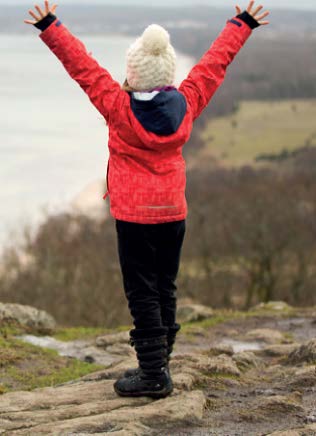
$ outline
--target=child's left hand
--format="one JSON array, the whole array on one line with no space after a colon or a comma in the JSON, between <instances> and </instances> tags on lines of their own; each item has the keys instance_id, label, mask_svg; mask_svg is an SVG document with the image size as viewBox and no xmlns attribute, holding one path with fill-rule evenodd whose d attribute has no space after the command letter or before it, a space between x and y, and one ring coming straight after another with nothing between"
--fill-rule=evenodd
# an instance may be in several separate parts
<instances>
[{"instance_id":1,"label":"child's left hand","mask_svg":"<svg viewBox=\"0 0 316 436\"><path fill-rule=\"evenodd\" d=\"M255 2L254 0L251 0L248 5L247 9L246 9L249 14L261 25L265 25L269 24L269 21L262 21L262 18L266 17L269 13L269 11L267 11L261 14L262 15L257 15L258 13L263 7L262 5L257 6L253 11L253 7ZM240 14L242 11L239 5L234 6L236 7L237 14Z\"/></svg>"},{"instance_id":2,"label":"child's left hand","mask_svg":"<svg viewBox=\"0 0 316 436\"><path fill-rule=\"evenodd\" d=\"M47 16L50 11L53 14L55 14L56 9L58 5L56 4L50 7L49 5L49 1L47 0L45 0L44 5L45 3L45 12L37 5L35 5L36 10L37 10L39 15L37 15L31 10L28 11L29 13L36 21L26 20L24 20L25 23L34 25L35 24L41 20L46 16Z\"/></svg>"}]
</instances>

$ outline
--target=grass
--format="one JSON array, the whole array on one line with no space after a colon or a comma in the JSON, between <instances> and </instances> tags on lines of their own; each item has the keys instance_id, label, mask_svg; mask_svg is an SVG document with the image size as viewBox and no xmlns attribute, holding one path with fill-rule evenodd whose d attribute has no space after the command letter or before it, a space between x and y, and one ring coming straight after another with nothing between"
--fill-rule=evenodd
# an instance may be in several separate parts
<instances>
[{"instance_id":1,"label":"grass","mask_svg":"<svg viewBox=\"0 0 316 436\"><path fill-rule=\"evenodd\" d=\"M52 386L72 380L76 379L90 373L104 368L104 366L83 362L76 359L59 356L56 351L28 344L9 335L6 337L0 335L0 394L11 391L20 390L31 390L38 387Z\"/></svg>"},{"instance_id":2,"label":"grass","mask_svg":"<svg viewBox=\"0 0 316 436\"><path fill-rule=\"evenodd\" d=\"M35 333L19 326L9 324L0 326L0 395L10 391L23 390L31 390L37 388L57 385L63 383L79 378L87 374L103 369L104 365L91 364L74 358L59 356L57 351L33 345L16 338L15 335L30 334ZM81 339L93 339L104 334L113 333L129 330L132 327L124 325L114 329L110 329L97 327L58 327L52 336L56 339L64 341L71 341Z\"/></svg>"},{"instance_id":3,"label":"grass","mask_svg":"<svg viewBox=\"0 0 316 436\"><path fill-rule=\"evenodd\" d=\"M114 329L110 329L98 327L82 327L63 327L57 328L52 336L56 339L63 341L72 341L82 339L93 339L97 337L102 335L121 332L130 330L132 326L120 326Z\"/></svg>"},{"instance_id":4,"label":"grass","mask_svg":"<svg viewBox=\"0 0 316 436\"><path fill-rule=\"evenodd\" d=\"M241 101L239 110L231 115L212 119L202 133L202 138L207 145L200 153L200 160L211 156L215 156L224 163L237 166L253 163L256 157L263 154L278 154L285 150L291 151L304 146L316 146L316 130L315 126L316 112L316 99L303 100L267 101Z\"/></svg>"}]
</instances>

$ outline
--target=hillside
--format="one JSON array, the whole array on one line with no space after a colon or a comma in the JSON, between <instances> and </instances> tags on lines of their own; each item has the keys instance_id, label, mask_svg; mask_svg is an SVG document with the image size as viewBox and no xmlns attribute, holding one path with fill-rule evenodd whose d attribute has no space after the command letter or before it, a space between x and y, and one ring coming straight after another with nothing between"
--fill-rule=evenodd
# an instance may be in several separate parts
<instances>
[{"instance_id":1,"label":"hillside","mask_svg":"<svg viewBox=\"0 0 316 436\"><path fill-rule=\"evenodd\" d=\"M272 155L278 155L286 151L290 152L306 146L316 146L316 130L315 126L316 112L316 99L302 100L266 101L242 101L235 112L227 116L218 117L211 119L201 133L201 137L205 145L204 148L199 149L196 155L191 157L196 164L215 158L225 165L239 166L247 164L254 164L257 158Z\"/></svg>"}]
</instances>

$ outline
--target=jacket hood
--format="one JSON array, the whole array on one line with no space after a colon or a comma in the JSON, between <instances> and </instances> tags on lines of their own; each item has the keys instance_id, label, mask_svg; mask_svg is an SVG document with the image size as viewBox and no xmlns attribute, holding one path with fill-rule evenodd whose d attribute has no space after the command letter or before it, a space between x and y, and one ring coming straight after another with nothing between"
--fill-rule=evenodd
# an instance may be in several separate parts
<instances>
[{"instance_id":1,"label":"jacket hood","mask_svg":"<svg viewBox=\"0 0 316 436\"><path fill-rule=\"evenodd\" d=\"M167 136L175 133L180 126L185 116L187 109L187 105L185 97L176 88L170 88L172 89L158 91L146 92L130 92L131 108L136 118L147 131L152 132L160 136Z\"/></svg>"}]
</instances>

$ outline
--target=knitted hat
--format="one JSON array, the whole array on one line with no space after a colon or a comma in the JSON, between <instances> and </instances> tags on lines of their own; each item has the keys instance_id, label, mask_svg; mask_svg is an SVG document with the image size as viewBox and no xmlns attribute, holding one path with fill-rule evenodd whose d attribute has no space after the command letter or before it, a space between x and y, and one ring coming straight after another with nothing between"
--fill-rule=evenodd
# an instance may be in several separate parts
<instances>
[{"instance_id":1,"label":"knitted hat","mask_svg":"<svg viewBox=\"0 0 316 436\"><path fill-rule=\"evenodd\" d=\"M176 56L175 51L170 42L170 35L164 28L156 24L152 24L146 28L141 37L137 38L135 42L131 45L127 52L127 79L129 86L138 91L145 91L164 86L173 85L175 79L176 63Z\"/></svg>"}]
</instances>

